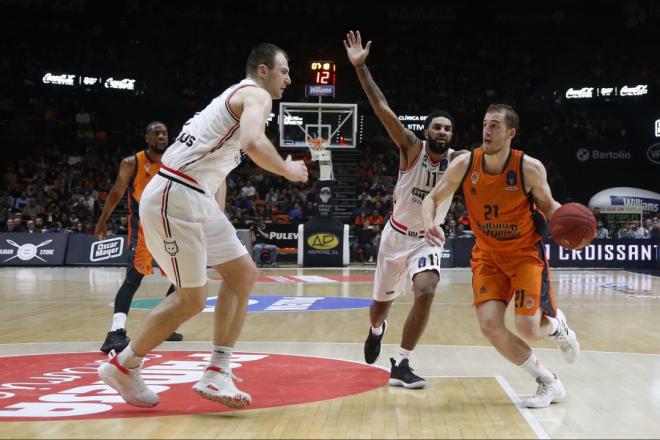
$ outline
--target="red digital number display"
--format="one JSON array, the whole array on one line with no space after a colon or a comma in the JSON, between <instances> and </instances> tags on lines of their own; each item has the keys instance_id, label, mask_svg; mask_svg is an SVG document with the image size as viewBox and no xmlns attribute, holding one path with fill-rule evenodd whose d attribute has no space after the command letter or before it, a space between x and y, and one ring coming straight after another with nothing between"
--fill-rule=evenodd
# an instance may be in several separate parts
<instances>
[{"instance_id":1,"label":"red digital number display","mask_svg":"<svg viewBox=\"0 0 660 440\"><path fill-rule=\"evenodd\" d=\"M335 85L336 78L335 69L335 63L331 61L314 61L310 64L310 68L312 75L312 79L311 77L312 84L321 85Z\"/></svg>"}]
</instances>

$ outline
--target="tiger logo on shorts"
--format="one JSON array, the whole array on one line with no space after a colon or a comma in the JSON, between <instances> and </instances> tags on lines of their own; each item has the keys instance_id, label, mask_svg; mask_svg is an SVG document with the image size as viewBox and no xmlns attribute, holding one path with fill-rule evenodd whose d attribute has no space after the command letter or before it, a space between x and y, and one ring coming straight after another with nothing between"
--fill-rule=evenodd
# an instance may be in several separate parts
<instances>
[{"instance_id":1,"label":"tiger logo on shorts","mask_svg":"<svg viewBox=\"0 0 660 440\"><path fill-rule=\"evenodd\" d=\"M177 245L176 241L172 240L173 241L166 241L165 239L164 243L166 252L171 256L175 256L179 251L178 245Z\"/></svg>"}]
</instances>

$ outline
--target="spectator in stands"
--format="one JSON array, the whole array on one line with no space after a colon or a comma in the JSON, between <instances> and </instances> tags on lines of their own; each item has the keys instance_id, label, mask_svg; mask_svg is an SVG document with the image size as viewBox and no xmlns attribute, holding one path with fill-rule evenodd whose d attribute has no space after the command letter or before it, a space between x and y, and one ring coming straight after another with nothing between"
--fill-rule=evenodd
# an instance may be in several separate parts
<instances>
[{"instance_id":1,"label":"spectator in stands","mask_svg":"<svg viewBox=\"0 0 660 440\"><path fill-rule=\"evenodd\" d=\"M603 222L602 221L598 221L597 225L596 234L595 238L610 238L609 230L605 227Z\"/></svg>"},{"instance_id":2,"label":"spectator in stands","mask_svg":"<svg viewBox=\"0 0 660 440\"><path fill-rule=\"evenodd\" d=\"M271 267L277 267L276 260L278 251L277 246L263 242L268 238L268 234L265 229L266 225L260 218L258 221L253 223L250 229L251 238L253 250L253 259L257 267L263 267L262 260L262 254L264 251L269 253L269 258Z\"/></svg>"},{"instance_id":3,"label":"spectator in stands","mask_svg":"<svg viewBox=\"0 0 660 440\"><path fill-rule=\"evenodd\" d=\"M660 222L656 218L655 221L653 221L652 225L649 231L649 238L652 239L656 240L660 240Z\"/></svg>"},{"instance_id":4,"label":"spectator in stands","mask_svg":"<svg viewBox=\"0 0 660 440\"><path fill-rule=\"evenodd\" d=\"M241 188L240 193L241 198L249 199L253 200L257 198L258 198L256 190L252 182L252 179L249 179L247 183Z\"/></svg>"},{"instance_id":5,"label":"spectator in stands","mask_svg":"<svg viewBox=\"0 0 660 440\"><path fill-rule=\"evenodd\" d=\"M375 234L372 239L371 242L371 258L373 261L377 261L379 250L382 233L382 227L376 225L375 230Z\"/></svg>"},{"instance_id":6,"label":"spectator in stands","mask_svg":"<svg viewBox=\"0 0 660 440\"><path fill-rule=\"evenodd\" d=\"M8 218L3 226L2 231L3 232L16 232L14 229L14 221L12 217Z\"/></svg>"},{"instance_id":7,"label":"spectator in stands","mask_svg":"<svg viewBox=\"0 0 660 440\"><path fill-rule=\"evenodd\" d=\"M128 235L128 221L126 216L121 216L120 218L120 222L117 226L116 229L116 233L119 235Z\"/></svg>"},{"instance_id":8,"label":"spectator in stands","mask_svg":"<svg viewBox=\"0 0 660 440\"><path fill-rule=\"evenodd\" d=\"M377 226L379 226L379 230L380 229L385 225L385 220L378 209L374 209L371 214L367 219L369 223L369 224Z\"/></svg>"},{"instance_id":9,"label":"spectator in stands","mask_svg":"<svg viewBox=\"0 0 660 440\"><path fill-rule=\"evenodd\" d=\"M43 219L41 216L37 216L35 219L34 224L35 222L35 227L41 231L42 233L45 232L49 232L48 228L45 227Z\"/></svg>"},{"instance_id":10,"label":"spectator in stands","mask_svg":"<svg viewBox=\"0 0 660 440\"><path fill-rule=\"evenodd\" d=\"M267 204L270 203L277 203L278 201L278 194L276 190L274 188L270 187L264 199Z\"/></svg>"},{"instance_id":11,"label":"spectator in stands","mask_svg":"<svg viewBox=\"0 0 660 440\"><path fill-rule=\"evenodd\" d=\"M456 237L456 232L457 224L455 220L451 219L451 220L445 222L443 226L444 231L446 236L446 238L452 238Z\"/></svg>"},{"instance_id":12,"label":"spectator in stands","mask_svg":"<svg viewBox=\"0 0 660 440\"><path fill-rule=\"evenodd\" d=\"M290 222L295 223L299 223L302 221L303 213L299 202L296 201L293 205L293 207L289 210L288 214Z\"/></svg>"},{"instance_id":13,"label":"spectator in stands","mask_svg":"<svg viewBox=\"0 0 660 440\"><path fill-rule=\"evenodd\" d=\"M310 200L309 200L305 203L305 207L303 211L303 221L306 221L311 219L315 217L316 213L316 208L314 203Z\"/></svg>"},{"instance_id":14,"label":"spectator in stands","mask_svg":"<svg viewBox=\"0 0 660 440\"><path fill-rule=\"evenodd\" d=\"M10 232L25 232L26 229L24 223L23 225L23 220L22 213L18 212L17 212L13 214L13 230Z\"/></svg>"},{"instance_id":15,"label":"spectator in stands","mask_svg":"<svg viewBox=\"0 0 660 440\"><path fill-rule=\"evenodd\" d=\"M625 224L621 226L617 232L617 238L620 239L631 238L631 233L630 228L628 224Z\"/></svg>"},{"instance_id":16,"label":"spectator in stands","mask_svg":"<svg viewBox=\"0 0 660 440\"><path fill-rule=\"evenodd\" d=\"M25 232L32 234L39 234L43 232L38 228L36 228L34 220L31 220L31 219L27 221L27 227Z\"/></svg>"},{"instance_id":17,"label":"spectator in stands","mask_svg":"<svg viewBox=\"0 0 660 440\"><path fill-rule=\"evenodd\" d=\"M22 191L19 197L15 199L14 206L12 207L23 210L30 202L30 198L27 195L26 191Z\"/></svg>"},{"instance_id":18,"label":"spectator in stands","mask_svg":"<svg viewBox=\"0 0 660 440\"><path fill-rule=\"evenodd\" d=\"M86 232L84 227L83 226L82 222L78 221L79 222L76 222L74 226L70 228L70 232L76 234L85 234Z\"/></svg>"},{"instance_id":19,"label":"spectator in stands","mask_svg":"<svg viewBox=\"0 0 660 440\"><path fill-rule=\"evenodd\" d=\"M647 234L647 233L646 229L640 224L641 223L636 221L631 223L630 234L630 238L637 239L642 239L646 238Z\"/></svg>"},{"instance_id":20,"label":"spectator in stands","mask_svg":"<svg viewBox=\"0 0 660 440\"><path fill-rule=\"evenodd\" d=\"M372 254L371 250L372 240L376 233L374 226L370 225L366 219L366 214L364 217L364 221L360 226L356 228L356 239L351 247L354 261L358 261L363 263L371 260Z\"/></svg>"},{"instance_id":21,"label":"spectator in stands","mask_svg":"<svg viewBox=\"0 0 660 440\"><path fill-rule=\"evenodd\" d=\"M461 223L457 223L456 226L456 231L454 239L455 238L465 238L470 237L472 236L472 232L467 230L465 230L465 226Z\"/></svg>"}]
</instances>

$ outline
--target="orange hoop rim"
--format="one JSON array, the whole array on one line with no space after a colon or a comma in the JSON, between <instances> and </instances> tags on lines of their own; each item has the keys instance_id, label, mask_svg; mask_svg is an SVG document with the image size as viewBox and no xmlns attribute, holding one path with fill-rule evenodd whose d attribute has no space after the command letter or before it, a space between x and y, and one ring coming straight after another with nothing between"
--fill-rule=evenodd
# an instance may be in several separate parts
<instances>
[{"instance_id":1,"label":"orange hoop rim","mask_svg":"<svg viewBox=\"0 0 660 440\"><path fill-rule=\"evenodd\" d=\"M308 138L307 141L310 148L311 149L319 151L323 149L324 149L324 145L327 141L323 138Z\"/></svg>"}]
</instances>

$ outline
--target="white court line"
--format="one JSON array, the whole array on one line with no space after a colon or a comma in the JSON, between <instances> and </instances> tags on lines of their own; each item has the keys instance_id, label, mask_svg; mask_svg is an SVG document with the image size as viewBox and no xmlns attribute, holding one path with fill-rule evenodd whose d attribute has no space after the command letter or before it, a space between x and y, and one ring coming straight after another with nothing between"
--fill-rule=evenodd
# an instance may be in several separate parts
<instances>
[{"instance_id":1,"label":"white court line","mask_svg":"<svg viewBox=\"0 0 660 440\"><path fill-rule=\"evenodd\" d=\"M532 413L529 409L525 407L520 398L515 392L503 376L499 375L425 375L426 378L494 378L512 401L522 416L539 439L550 439L550 437L540 424L539 421Z\"/></svg>"},{"instance_id":2,"label":"white court line","mask_svg":"<svg viewBox=\"0 0 660 440\"><path fill-rule=\"evenodd\" d=\"M339 342L317 341L243 341L238 340L237 344L245 345L256 344L279 344L302 345L306 344L323 345L357 345L362 346L365 342ZM87 344L91 343L96 344L97 340L91 341L64 341L42 342L4 343L0 343L0 347L8 346L47 345L80 344ZM660 357L660 353L623 352L588 350L581 350L581 353L624 355L632 355L650 357ZM435 344L419 344L418 347L465 348L486 349L495 350L491 345L457 345ZM211 340L186 340L178 344L185 344L186 342L197 343L211 343ZM534 351L560 351L556 348L550 348L534 347ZM168 349L160 349L160 350L171 351L190 351L190 348ZM399 344L381 344L386 347L399 347ZM38 353L36 354L56 354L60 352ZM490 376L474 376L477 377L492 377ZM20 356L11 354L7 356ZM455 376L446 376L449 377L457 377Z\"/></svg>"},{"instance_id":3,"label":"white court line","mask_svg":"<svg viewBox=\"0 0 660 440\"><path fill-rule=\"evenodd\" d=\"M524 406L523 402L503 376L495 375L494 377L509 397L525 420L536 435L538 439L550 439L550 437L530 410Z\"/></svg>"}]
</instances>

